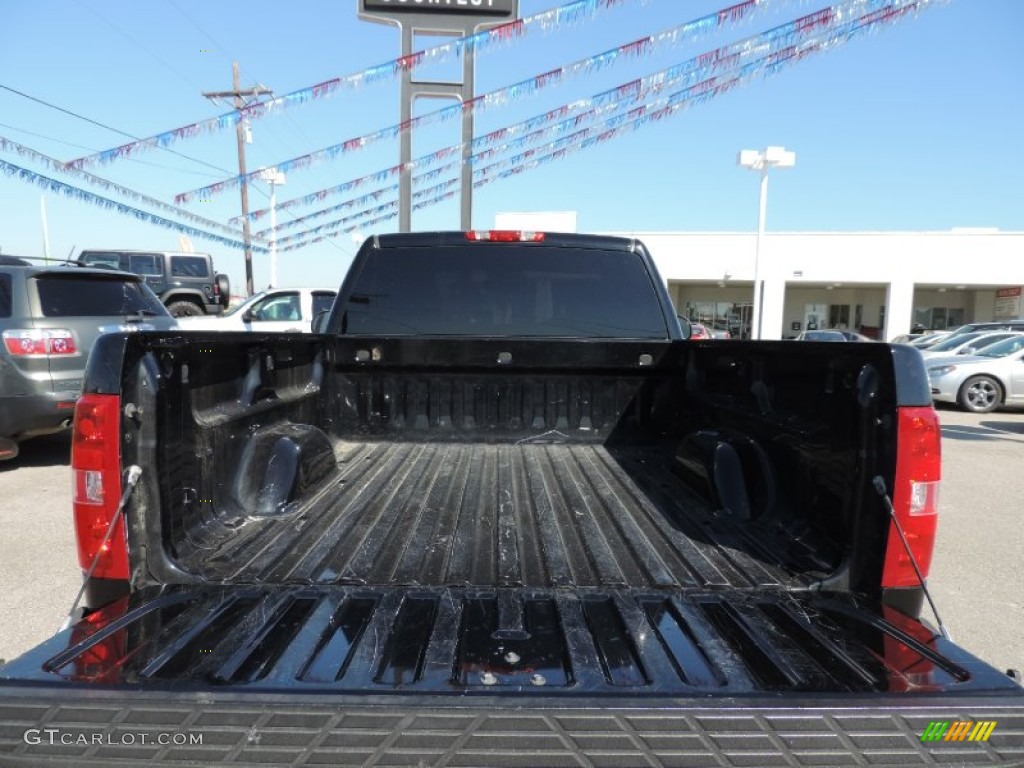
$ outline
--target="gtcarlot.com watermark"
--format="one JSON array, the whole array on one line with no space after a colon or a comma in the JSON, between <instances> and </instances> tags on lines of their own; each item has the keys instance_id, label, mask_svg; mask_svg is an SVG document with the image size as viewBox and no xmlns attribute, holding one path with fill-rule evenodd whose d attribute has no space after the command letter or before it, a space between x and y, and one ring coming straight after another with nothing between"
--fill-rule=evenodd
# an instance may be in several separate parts
<instances>
[{"instance_id":1,"label":"gtcarlot.com watermark","mask_svg":"<svg viewBox=\"0 0 1024 768\"><path fill-rule=\"evenodd\" d=\"M28 729L23 734L23 741L29 745L100 746L187 746L202 745L204 736L200 733L170 732L96 732L72 731L50 728L48 729Z\"/></svg>"}]
</instances>

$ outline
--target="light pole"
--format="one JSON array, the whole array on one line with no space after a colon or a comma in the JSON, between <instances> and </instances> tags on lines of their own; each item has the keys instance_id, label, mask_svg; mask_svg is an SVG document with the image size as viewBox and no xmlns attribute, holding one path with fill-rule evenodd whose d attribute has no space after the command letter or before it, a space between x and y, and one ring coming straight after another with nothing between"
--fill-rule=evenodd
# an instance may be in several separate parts
<instances>
[{"instance_id":1,"label":"light pole","mask_svg":"<svg viewBox=\"0 0 1024 768\"><path fill-rule=\"evenodd\" d=\"M261 179L269 184L271 192L270 199L270 238L269 242L270 260L270 279L269 288L277 287L277 278L276 217L276 186L286 184L286 175L275 168L263 170L260 175Z\"/></svg>"},{"instance_id":2,"label":"light pole","mask_svg":"<svg viewBox=\"0 0 1024 768\"><path fill-rule=\"evenodd\" d=\"M738 157L738 165L761 173L758 228L756 241L754 267L754 293L751 323L751 337L760 340L762 332L762 317L763 287L759 275L760 256L765 230L768 183L768 168L789 168L795 166L796 153L779 146L769 146L763 152L755 150L740 150Z\"/></svg>"}]
</instances>

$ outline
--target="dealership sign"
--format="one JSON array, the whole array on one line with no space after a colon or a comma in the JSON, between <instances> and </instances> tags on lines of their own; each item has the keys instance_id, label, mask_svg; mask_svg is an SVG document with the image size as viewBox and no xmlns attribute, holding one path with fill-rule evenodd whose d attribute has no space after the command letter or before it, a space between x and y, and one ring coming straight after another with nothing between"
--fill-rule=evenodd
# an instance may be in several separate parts
<instances>
[{"instance_id":1,"label":"dealership sign","mask_svg":"<svg viewBox=\"0 0 1024 768\"><path fill-rule=\"evenodd\" d=\"M458 99L464 106L475 101L475 52L478 36L484 32L515 24L519 13L519 0L358 0L358 16L361 20L397 26L401 31L401 54L398 60L401 80L399 103L402 124L413 125L413 103L417 98ZM455 81L432 81L413 77L413 64L419 63L422 52L414 52L413 47L417 34L447 35L458 38L445 44L460 52L462 60L462 78ZM412 131L399 131L399 179L398 228L400 232L411 232L412 200ZM460 172L460 229L471 230L473 186L472 168L468 161L463 163ZM461 137L464 157L468 159L474 136L474 116L472 110L461 110Z\"/></svg>"},{"instance_id":2,"label":"dealership sign","mask_svg":"<svg viewBox=\"0 0 1024 768\"><path fill-rule=\"evenodd\" d=\"M515 18L518 13L518 0L360 0L360 13L389 12L410 12L439 15L472 15Z\"/></svg>"},{"instance_id":3,"label":"dealership sign","mask_svg":"<svg viewBox=\"0 0 1024 768\"><path fill-rule=\"evenodd\" d=\"M994 316L1001 318L1016 318L1022 316L1021 309L1021 304L1022 286L1016 286L997 289L994 310Z\"/></svg>"}]
</instances>

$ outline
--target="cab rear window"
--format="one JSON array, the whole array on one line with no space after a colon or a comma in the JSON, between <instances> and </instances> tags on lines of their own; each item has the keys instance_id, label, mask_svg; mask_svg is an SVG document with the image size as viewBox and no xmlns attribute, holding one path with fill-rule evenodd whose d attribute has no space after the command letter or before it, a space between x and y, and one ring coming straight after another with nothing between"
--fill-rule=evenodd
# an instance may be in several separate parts
<instances>
[{"instance_id":1,"label":"cab rear window","mask_svg":"<svg viewBox=\"0 0 1024 768\"><path fill-rule=\"evenodd\" d=\"M46 317L62 317L79 316L92 317L134 315L140 313L164 316L167 312L155 295L140 282L83 276L44 275L34 278L42 315Z\"/></svg>"},{"instance_id":2,"label":"cab rear window","mask_svg":"<svg viewBox=\"0 0 1024 768\"><path fill-rule=\"evenodd\" d=\"M10 275L5 273L0 273L0 318L6 318L11 316L13 308L12 291L12 280Z\"/></svg>"},{"instance_id":3,"label":"cab rear window","mask_svg":"<svg viewBox=\"0 0 1024 768\"><path fill-rule=\"evenodd\" d=\"M634 253L572 248L538 248L516 244L433 248L402 247L377 251L359 273L343 317L344 332L352 334L484 335L502 336L666 339L668 333L657 294L640 255Z\"/></svg>"},{"instance_id":4,"label":"cab rear window","mask_svg":"<svg viewBox=\"0 0 1024 768\"><path fill-rule=\"evenodd\" d=\"M336 294L333 292L314 292L312 296L312 316L315 318L317 314L323 311L328 311L332 308Z\"/></svg>"}]
</instances>

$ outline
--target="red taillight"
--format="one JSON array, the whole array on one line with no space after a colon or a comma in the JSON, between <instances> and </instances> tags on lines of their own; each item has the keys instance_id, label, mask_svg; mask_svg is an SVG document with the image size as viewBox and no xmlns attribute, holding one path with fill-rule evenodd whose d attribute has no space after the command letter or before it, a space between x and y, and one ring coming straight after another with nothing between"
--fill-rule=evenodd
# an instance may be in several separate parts
<instances>
[{"instance_id":1,"label":"red taillight","mask_svg":"<svg viewBox=\"0 0 1024 768\"><path fill-rule=\"evenodd\" d=\"M79 353L71 331L64 329L28 329L26 330L12 330L4 331L2 335L6 351L13 356L24 357L71 355Z\"/></svg>"},{"instance_id":2,"label":"red taillight","mask_svg":"<svg viewBox=\"0 0 1024 768\"><path fill-rule=\"evenodd\" d=\"M102 683L118 681L121 672L120 668L128 655L127 630L123 629L108 634L98 641L90 642L93 637L126 614L129 607L128 598L123 598L89 614L81 621L72 626L70 645L81 646L85 649L74 657L73 673L66 666L60 669L60 673L71 676L79 682L88 681Z\"/></svg>"},{"instance_id":3,"label":"red taillight","mask_svg":"<svg viewBox=\"0 0 1024 768\"><path fill-rule=\"evenodd\" d=\"M542 242L545 238L545 233L513 230L480 230L466 232L467 239L471 241L481 242L485 241L496 242Z\"/></svg>"},{"instance_id":4,"label":"red taillight","mask_svg":"<svg viewBox=\"0 0 1024 768\"><path fill-rule=\"evenodd\" d=\"M899 409L898 418L897 454L895 484L893 495L894 510L923 578L929 574L937 525L938 488L941 474L941 434L937 414L932 407L908 407ZM908 554L895 527L891 524L882 576L882 587L911 587L920 585Z\"/></svg>"},{"instance_id":5,"label":"red taillight","mask_svg":"<svg viewBox=\"0 0 1024 768\"><path fill-rule=\"evenodd\" d=\"M882 631L882 653L888 671L887 691L895 693L913 689L923 686L933 686L941 683L936 674L940 671L932 659L925 656L913 645L909 645L895 635ZM882 605L881 610L881 618L901 632L925 647L934 649L936 635L919 622L909 618L890 606Z\"/></svg>"},{"instance_id":6,"label":"red taillight","mask_svg":"<svg viewBox=\"0 0 1024 768\"><path fill-rule=\"evenodd\" d=\"M79 561L83 570L88 570L99 550L100 555L93 574L99 578L127 579L129 574L126 537L123 520L118 521L108 542L103 541L119 503L122 490L120 467L120 398L115 395L85 394L76 404L72 441L73 502Z\"/></svg>"}]
</instances>

